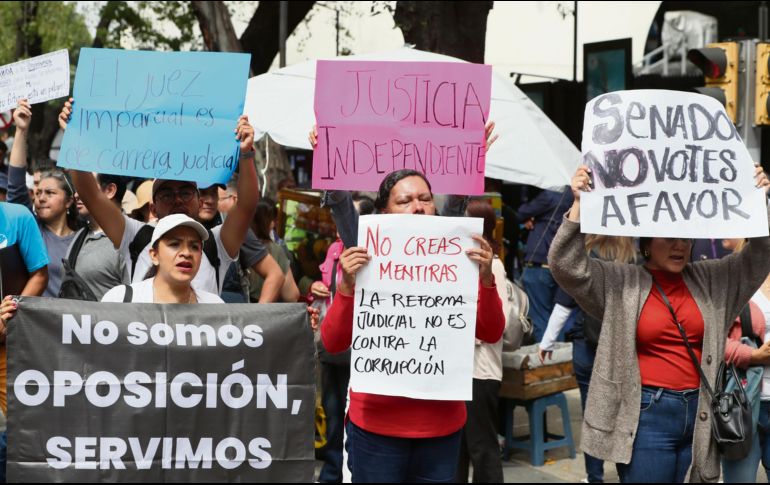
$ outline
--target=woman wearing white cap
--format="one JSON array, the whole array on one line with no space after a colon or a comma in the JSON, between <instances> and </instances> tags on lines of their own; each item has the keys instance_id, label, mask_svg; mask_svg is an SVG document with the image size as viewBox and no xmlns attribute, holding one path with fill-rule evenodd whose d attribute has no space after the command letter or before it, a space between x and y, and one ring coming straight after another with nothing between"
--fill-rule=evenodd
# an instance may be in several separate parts
<instances>
[{"instance_id":1,"label":"woman wearing white cap","mask_svg":"<svg viewBox=\"0 0 770 485\"><path fill-rule=\"evenodd\" d=\"M199 269L203 253L203 243L208 237L208 233L204 226L184 214L172 214L160 220L154 229L149 252L153 267L143 281L128 286L124 285L118 286L108 291L102 299L103 302L168 303L190 304L195 303L223 303L222 299L217 295L194 288L191 284Z\"/></svg>"}]
</instances>

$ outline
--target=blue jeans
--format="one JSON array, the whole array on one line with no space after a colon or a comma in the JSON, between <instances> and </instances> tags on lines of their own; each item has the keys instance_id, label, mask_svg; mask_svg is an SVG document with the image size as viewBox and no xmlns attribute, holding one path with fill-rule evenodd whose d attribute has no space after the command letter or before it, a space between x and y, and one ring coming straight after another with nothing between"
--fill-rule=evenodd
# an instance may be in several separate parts
<instances>
[{"instance_id":1,"label":"blue jeans","mask_svg":"<svg viewBox=\"0 0 770 485\"><path fill-rule=\"evenodd\" d=\"M643 387L641 399L641 411L630 463L616 465L622 483L682 483L692 460L692 441L698 403L698 389L683 391L673 391L656 388Z\"/></svg>"},{"instance_id":2,"label":"blue jeans","mask_svg":"<svg viewBox=\"0 0 770 485\"><path fill-rule=\"evenodd\" d=\"M579 388L581 401L581 406L584 412L594 362L596 354L596 349L581 336L573 339L573 366ZM599 483L603 482L604 474L604 461L584 453L585 467L589 483Z\"/></svg>"},{"instance_id":3,"label":"blue jeans","mask_svg":"<svg viewBox=\"0 0 770 485\"><path fill-rule=\"evenodd\" d=\"M730 460L722 459L722 466L725 483L756 483L758 465L761 461L769 478L770 476L770 401L761 401L760 408L759 419L757 425L758 428L754 434L752 448L748 456L741 460Z\"/></svg>"},{"instance_id":4,"label":"blue jeans","mask_svg":"<svg viewBox=\"0 0 770 485\"><path fill-rule=\"evenodd\" d=\"M540 343L546 329L548 321L555 305L555 297L557 286L549 269L536 267L528 267L524 269L522 280L529 302L529 315L533 324L535 341Z\"/></svg>"},{"instance_id":5,"label":"blue jeans","mask_svg":"<svg viewBox=\"0 0 770 485\"><path fill-rule=\"evenodd\" d=\"M318 479L319 483L342 483L343 475L343 433L348 385L350 378L350 365L340 365L321 362L322 403L326 417L327 431L327 443L324 455L324 463Z\"/></svg>"},{"instance_id":6,"label":"blue jeans","mask_svg":"<svg viewBox=\"0 0 770 485\"><path fill-rule=\"evenodd\" d=\"M6 477L7 455L7 433L5 430L0 436L0 483L6 483Z\"/></svg>"},{"instance_id":7,"label":"blue jeans","mask_svg":"<svg viewBox=\"0 0 770 485\"><path fill-rule=\"evenodd\" d=\"M456 473L461 439L461 430L447 436L432 438L402 438L383 436L365 431L349 421L347 425L349 452L348 459L352 472L352 483L454 483Z\"/></svg>"}]
</instances>

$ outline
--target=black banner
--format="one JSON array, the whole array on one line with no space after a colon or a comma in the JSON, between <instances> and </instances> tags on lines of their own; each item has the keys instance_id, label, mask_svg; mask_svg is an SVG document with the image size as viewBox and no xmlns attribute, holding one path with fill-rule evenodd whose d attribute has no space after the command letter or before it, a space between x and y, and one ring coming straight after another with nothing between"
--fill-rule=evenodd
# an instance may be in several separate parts
<instances>
[{"instance_id":1,"label":"black banner","mask_svg":"<svg viewBox=\"0 0 770 485\"><path fill-rule=\"evenodd\" d=\"M311 482L314 470L314 345L304 304L252 305L174 305L97 303L43 298L23 298L8 330L8 480L12 482L125 482Z\"/></svg>"}]
</instances>

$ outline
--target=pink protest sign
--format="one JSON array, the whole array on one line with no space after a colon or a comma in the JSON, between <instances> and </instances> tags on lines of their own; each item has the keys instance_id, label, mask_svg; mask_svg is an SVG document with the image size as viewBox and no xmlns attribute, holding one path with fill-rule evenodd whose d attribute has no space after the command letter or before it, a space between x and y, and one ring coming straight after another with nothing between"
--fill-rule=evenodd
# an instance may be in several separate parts
<instances>
[{"instance_id":1,"label":"pink protest sign","mask_svg":"<svg viewBox=\"0 0 770 485\"><path fill-rule=\"evenodd\" d=\"M358 61L317 61L314 111L318 126L318 141L313 160L313 188L376 191L383 178L391 172L405 168L419 171L427 176L435 193L475 195L484 192L485 150L484 127L489 115L491 86L491 66L449 62L380 62Z\"/></svg>"}]
</instances>

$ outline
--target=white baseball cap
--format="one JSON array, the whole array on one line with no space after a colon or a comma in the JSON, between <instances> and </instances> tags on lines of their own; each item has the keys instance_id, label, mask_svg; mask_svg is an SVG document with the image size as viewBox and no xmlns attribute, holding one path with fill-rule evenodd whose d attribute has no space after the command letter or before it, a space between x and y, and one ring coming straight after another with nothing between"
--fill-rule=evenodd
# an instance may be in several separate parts
<instances>
[{"instance_id":1,"label":"white baseball cap","mask_svg":"<svg viewBox=\"0 0 770 485\"><path fill-rule=\"evenodd\" d=\"M188 216L184 214L171 214L159 220L153 232L150 245L154 246L157 241L163 237L163 235L175 228L181 226L186 226L196 230L196 231L200 236L202 241L206 241L208 238L208 232L204 226Z\"/></svg>"}]
</instances>

